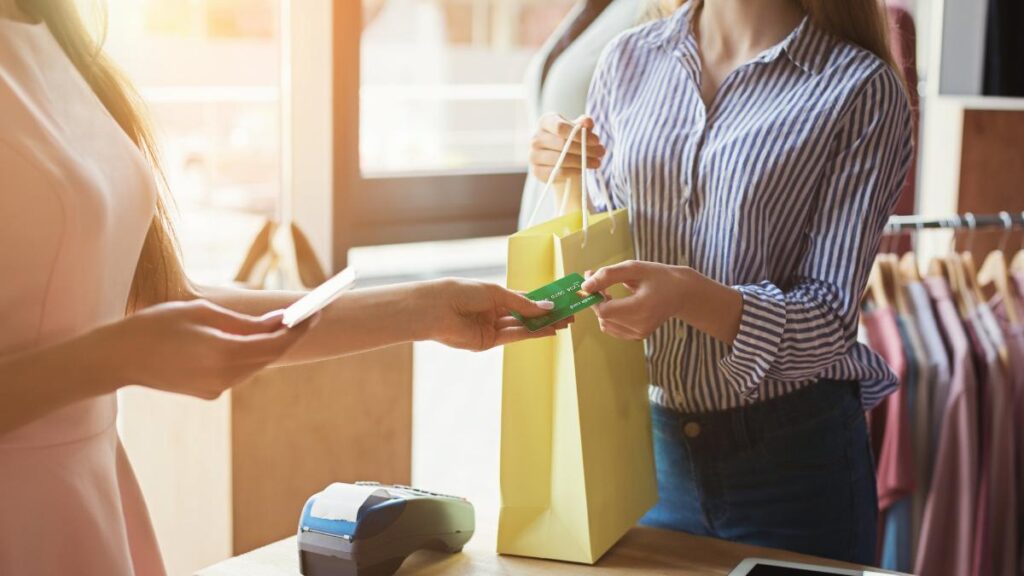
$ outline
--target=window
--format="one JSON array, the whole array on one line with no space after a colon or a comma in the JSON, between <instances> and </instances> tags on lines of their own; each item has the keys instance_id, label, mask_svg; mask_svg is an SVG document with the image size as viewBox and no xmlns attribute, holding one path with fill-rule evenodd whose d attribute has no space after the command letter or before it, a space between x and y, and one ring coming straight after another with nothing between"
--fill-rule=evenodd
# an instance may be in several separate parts
<instances>
[{"instance_id":1,"label":"window","mask_svg":"<svg viewBox=\"0 0 1024 576\"><path fill-rule=\"evenodd\" d=\"M230 279L243 258L246 247L265 221L278 210L281 187L280 69L282 65L278 0L110 0L107 51L132 79L148 105L178 214L177 229L187 270L192 278L202 283L222 283Z\"/></svg>"},{"instance_id":2,"label":"window","mask_svg":"<svg viewBox=\"0 0 1024 576\"><path fill-rule=\"evenodd\" d=\"M282 213L282 194L308 195L311 188L299 180L311 172L301 162L312 155L293 151L332 149L322 163L332 172L314 178L334 186L333 210L326 210L328 199L312 209L295 204L297 216L327 214L330 230L324 230L324 252L333 247L335 270L344 264L350 247L500 235L514 231L532 124L527 114L523 77L533 56L576 0L372 0L301 3L292 0L110 0L107 50L136 84L148 104L178 211L178 230L188 273L201 284L230 281L248 246L265 221ZM300 88L282 79L302 63L284 60L303 29L281 18L315 5L333 25L333 51L322 46L316 56L324 55L323 78L332 77L327 96L334 104L329 124L334 142L298 142L285 97Z\"/></svg>"},{"instance_id":3,"label":"window","mask_svg":"<svg viewBox=\"0 0 1024 576\"><path fill-rule=\"evenodd\" d=\"M335 170L334 251L336 268L345 262L349 248L355 246L437 240L507 234L515 228L532 125L527 112L524 79L530 61L576 0L366 0L334 4L335 144Z\"/></svg>"},{"instance_id":4,"label":"window","mask_svg":"<svg viewBox=\"0 0 1024 576\"><path fill-rule=\"evenodd\" d=\"M503 0L392 0L384 2L367 0L361 46L360 133L360 166L365 173L507 167L521 166L526 155L532 127L527 115L523 77L534 54L564 14L570 3Z\"/></svg>"}]
</instances>

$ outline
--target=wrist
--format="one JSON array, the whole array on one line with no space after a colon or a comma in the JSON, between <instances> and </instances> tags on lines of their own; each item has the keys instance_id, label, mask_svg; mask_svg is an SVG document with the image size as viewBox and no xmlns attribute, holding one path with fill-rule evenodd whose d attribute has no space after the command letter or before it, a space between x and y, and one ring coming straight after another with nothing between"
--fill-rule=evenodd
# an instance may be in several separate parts
<instances>
[{"instance_id":1,"label":"wrist","mask_svg":"<svg viewBox=\"0 0 1024 576\"><path fill-rule=\"evenodd\" d=\"M114 392L128 383L143 383L135 382L131 365L137 354L127 353L118 343L117 328L119 323L102 327L70 343L68 367L82 375L86 389L93 395L101 395Z\"/></svg>"},{"instance_id":2,"label":"wrist","mask_svg":"<svg viewBox=\"0 0 1024 576\"><path fill-rule=\"evenodd\" d=\"M696 272L691 268L687 266L678 266L674 269L676 281L675 282L676 286L674 292L674 305L672 311L672 317L686 323L689 316L690 305L693 299L693 289Z\"/></svg>"},{"instance_id":3,"label":"wrist","mask_svg":"<svg viewBox=\"0 0 1024 576\"><path fill-rule=\"evenodd\" d=\"M441 332L442 313L448 305L444 297L448 291L445 287L451 282L447 279L421 281L411 285L411 292L407 301L409 305L406 314L412 320L409 324L410 328L411 340L416 341L436 340Z\"/></svg>"}]
</instances>

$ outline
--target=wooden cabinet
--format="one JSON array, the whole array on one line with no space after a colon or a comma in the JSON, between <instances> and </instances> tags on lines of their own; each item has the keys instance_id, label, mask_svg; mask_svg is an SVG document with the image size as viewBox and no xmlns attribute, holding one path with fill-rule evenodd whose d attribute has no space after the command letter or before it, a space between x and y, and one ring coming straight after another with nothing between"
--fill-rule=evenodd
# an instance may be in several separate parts
<instances>
[{"instance_id":1,"label":"wooden cabinet","mask_svg":"<svg viewBox=\"0 0 1024 576\"><path fill-rule=\"evenodd\" d=\"M924 102L924 129L920 151L922 159L917 209L920 214L943 217L971 212L978 214L997 214L1003 210L1018 213L1024 210L1024 99L978 98L960 98L933 96ZM1004 235L999 228L974 233L960 231L957 235L958 249L965 249L969 241L977 258L982 258L999 244ZM918 251L925 262L932 256L948 253L951 231L923 235ZM1015 231L1007 242L1011 254L1021 246L1021 232Z\"/></svg>"},{"instance_id":2,"label":"wooden cabinet","mask_svg":"<svg viewBox=\"0 0 1024 576\"><path fill-rule=\"evenodd\" d=\"M1024 110L991 110L969 109L964 111L963 119L961 161L959 184L958 209L960 213L991 214L1008 211L1019 217L1024 210ZM1005 239L1011 256L1021 247L1021 231L1015 231L1008 236L998 229L976 233L971 245L979 262ZM960 246L965 247L969 234L961 233Z\"/></svg>"}]
</instances>

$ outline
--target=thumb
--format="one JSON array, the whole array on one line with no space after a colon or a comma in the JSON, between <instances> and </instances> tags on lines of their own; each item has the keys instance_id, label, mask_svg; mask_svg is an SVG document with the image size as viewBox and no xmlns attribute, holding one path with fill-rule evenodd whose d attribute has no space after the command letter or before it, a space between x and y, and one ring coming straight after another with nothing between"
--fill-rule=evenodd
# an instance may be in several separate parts
<instances>
[{"instance_id":1,"label":"thumb","mask_svg":"<svg viewBox=\"0 0 1024 576\"><path fill-rule=\"evenodd\" d=\"M574 122L577 124L580 124L589 131L593 130L595 125L594 121L592 117L584 114L576 118Z\"/></svg>"},{"instance_id":2,"label":"thumb","mask_svg":"<svg viewBox=\"0 0 1024 576\"><path fill-rule=\"evenodd\" d=\"M515 312L525 317L533 317L540 316L550 311L554 308L554 304L549 301L534 301L519 293L505 289L499 286L495 286L496 294L495 300L498 305L510 311Z\"/></svg>"},{"instance_id":3,"label":"thumb","mask_svg":"<svg viewBox=\"0 0 1024 576\"><path fill-rule=\"evenodd\" d=\"M244 345L246 350L255 358L267 361L272 361L280 357L306 335L319 322L320 312L291 329L278 324L278 328L271 332L242 335L226 335L230 338Z\"/></svg>"},{"instance_id":4,"label":"thumb","mask_svg":"<svg viewBox=\"0 0 1024 576\"><path fill-rule=\"evenodd\" d=\"M199 321L207 326L228 334L241 335L248 335L272 332L280 325L280 317L274 318L267 316L259 318L237 312L209 302L197 303Z\"/></svg>"},{"instance_id":5,"label":"thumb","mask_svg":"<svg viewBox=\"0 0 1024 576\"><path fill-rule=\"evenodd\" d=\"M612 286L622 283L626 283L635 279L636 269L636 263L633 261L629 261L605 267L600 269L583 282L581 289L590 294L603 292Z\"/></svg>"}]
</instances>

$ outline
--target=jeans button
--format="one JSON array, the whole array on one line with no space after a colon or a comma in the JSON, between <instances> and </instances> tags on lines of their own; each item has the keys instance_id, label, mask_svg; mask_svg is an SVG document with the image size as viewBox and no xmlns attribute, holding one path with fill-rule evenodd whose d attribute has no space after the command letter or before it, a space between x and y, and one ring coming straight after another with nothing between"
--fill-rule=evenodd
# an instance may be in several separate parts
<instances>
[{"instance_id":1,"label":"jeans button","mask_svg":"<svg viewBox=\"0 0 1024 576\"><path fill-rule=\"evenodd\" d=\"M700 434L701 430L699 423L690 421L684 425L683 430L685 436L691 439L697 438Z\"/></svg>"}]
</instances>

